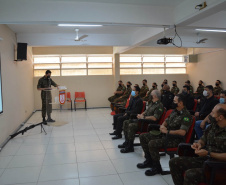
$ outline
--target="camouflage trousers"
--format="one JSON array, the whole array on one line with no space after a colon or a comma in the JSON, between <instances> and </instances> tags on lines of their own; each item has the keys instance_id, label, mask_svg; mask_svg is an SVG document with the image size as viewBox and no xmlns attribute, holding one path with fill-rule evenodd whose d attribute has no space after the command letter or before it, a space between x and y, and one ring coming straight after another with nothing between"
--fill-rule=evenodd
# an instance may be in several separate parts
<instances>
[{"instance_id":1,"label":"camouflage trousers","mask_svg":"<svg viewBox=\"0 0 226 185\"><path fill-rule=\"evenodd\" d=\"M131 120L125 120L123 123L123 128L125 137L128 141L133 142L135 138L135 135L138 129L138 123L131 122Z\"/></svg>"},{"instance_id":2,"label":"camouflage trousers","mask_svg":"<svg viewBox=\"0 0 226 185\"><path fill-rule=\"evenodd\" d=\"M114 102L115 99L119 97L118 95L114 95L108 98L109 103L110 102Z\"/></svg>"},{"instance_id":3,"label":"camouflage trousers","mask_svg":"<svg viewBox=\"0 0 226 185\"><path fill-rule=\"evenodd\" d=\"M204 161L205 161L208 159L204 157L177 157L175 158L174 158L169 161L169 165L172 177L173 180L175 185L197 185L201 182L205 182L205 176L203 168L199 168L203 166Z\"/></svg>"},{"instance_id":4,"label":"camouflage trousers","mask_svg":"<svg viewBox=\"0 0 226 185\"><path fill-rule=\"evenodd\" d=\"M114 103L122 102L127 101L128 98L116 98L114 101Z\"/></svg>"},{"instance_id":5,"label":"camouflage trousers","mask_svg":"<svg viewBox=\"0 0 226 185\"><path fill-rule=\"evenodd\" d=\"M46 100L46 98L42 98L42 117L46 117L46 111L49 118L50 116L50 115L52 112L52 104L49 103L52 103L52 99L51 98L47 98Z\"/></svg>"},{"instance_id":6,"label":"camouflage trousers","mask_svg":"<svg viewBox=\"0 0 226 185\"><path fill-rule=\"evenodd\" d=\"M153 161L158 161L160 160L159 149L164 148L165 146L166 141L166 137L162 134L158 135L154 135L150 133L144 133L146 134L142 134L139 136L140 142L144 152L147 154L151 154L150 155ZM167 139L167 143L168 143L167 147L170 148L174 147L178 147L178 144L182 142L181 141L180 139L175 139L171 138L173 139Z\"/></svg>"}]
</instances>

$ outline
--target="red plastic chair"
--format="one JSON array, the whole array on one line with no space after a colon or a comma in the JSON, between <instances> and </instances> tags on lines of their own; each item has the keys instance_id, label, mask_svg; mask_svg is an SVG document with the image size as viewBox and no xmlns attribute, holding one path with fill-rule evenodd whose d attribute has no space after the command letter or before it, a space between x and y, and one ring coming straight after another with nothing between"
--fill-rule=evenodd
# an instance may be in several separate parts
<instances>
[{"instance_id":1,"label":"red plastic chair","mask_svg":"<svg viewBox=\"0 0 226 185\"><path fill-rule=\"evenodd\" d=\"M195 112L197 107L198 101L197 99L194 99L194 104L193 111Z\"/></svg>"},{"instance_id":2,"label":"red plastic chair","mask_svg":"<svg viewBox=\"0 0 226 185\"><path fill-rule=\"evenodd\" d=\"M70 103L71 103L71 111L72 109L72 103L71 96L70 92L67 92L66 97L66 101Z\"/></svg>"},{"instance_id":3,"label":"red plastic chair","mask_svg":"<svg viewBox=\"0 0 226 185\"><path fill-rule=\"evenodd\" d=\"M75 93L74 108L76 112L76 103L79 103L84 102L85 104L85 109L87 110L86 104L85 93L86 92L75 92Z\"/></svg>"}]
</instances>

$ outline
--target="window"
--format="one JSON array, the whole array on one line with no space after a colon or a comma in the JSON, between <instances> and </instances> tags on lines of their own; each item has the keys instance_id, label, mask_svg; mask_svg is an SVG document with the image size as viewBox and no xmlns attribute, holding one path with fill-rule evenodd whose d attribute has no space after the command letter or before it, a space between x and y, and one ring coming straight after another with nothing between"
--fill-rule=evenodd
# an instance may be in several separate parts
<instances>
[{"instance_id":1,"label":"window","mask_svg":"<svg viewBox=\"0 0 226 185\"><path fill-rule=\"evenodd\" d=\"M121 55L120 60L120 73L121 75L140 74L186 74L186 63L183 62L183 56L160 55L154 56L155 55L149 56L151 55L130 56L126 55L126 56Z\"/></svg>"},{"instance_id":2,"label":"window","mask_svg":"<svg viewBox=\"0 0 226 185\"><path fill-rule=\"evenodd\" d=\"M83 55L85 56L34 56L34 76L43 76L48 68L52 72L52 76L65 76L96 75L112 75L112 66L113 62L112 60L112 56L87 56Z\"/></svg>"}]
</instances>

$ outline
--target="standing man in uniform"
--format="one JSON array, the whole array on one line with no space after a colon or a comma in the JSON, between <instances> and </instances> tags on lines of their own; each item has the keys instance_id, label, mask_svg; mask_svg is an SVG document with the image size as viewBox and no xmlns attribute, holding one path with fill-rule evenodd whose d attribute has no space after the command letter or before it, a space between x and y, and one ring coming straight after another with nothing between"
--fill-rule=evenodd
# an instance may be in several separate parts
<instances>
[{"instance_id":1,"label":"standing man in uniform","mask_svg":"<svg viewBox=\"0 0 226 185\"><path fill-rule=\"evenodd\" d=\"M163 148L165 147L166 139L168 143L167 147L178 147L179 143L180 143L184 140L182 138L172 137L167 138L165 134L176 135L185 136L189 129L192 123L192 118L188 110L186 109L184 96L181 94L177 94L174 99L174 103L177 104L177 108L173 111L160 127L160 130L152 130L148 133L142 134L139 136L141 145L145 154L145 156L146 160L142 163L137 164L137 167L141 169L143 168L152 167L144 173L146 174L144 175L151 176L152 176L156 174L160 174L162 171L160 160L159 149Z\"/></svg>"},{"instance_id":2,"label":"standing man in uniform","mask_svg":"<svg viewBox=\"0 0 226 185\"><path fill-rule=\"evenodd\" d=\"M122 93L124 93L126 89L125 86L124 86L122 81L120 81L122 80L118 81L118 85L119 85L115 92L114 91L114 95L108 98L108 101L112 103L112 101L113 103L115 99L120 97L120 96L124 94Z\"/></svg>"},{"instance_id":3,"label":"standing man in uniform","mask_svg":"<svg viewBox=\"0 0 226 185\"><path fill-rule=\"evenodd\" d=\"M152 121L157 124L163 113L164 109L163 105L161 102L161 95L160 91L156 90L153 90L151 93L151 102L148 107L148 109L141 114L138 114L137 116L137 120L134 121L136 122L129 120L127 120L123 122L123 128L125 136L125 142L121 145L118 146L118 148L125 148L120 151L122 153L124 153L133 152L134 150L133 145L135 137L135 135L139 128L138 123L140 118L141 119L147 119Z\"/></svg>"},{"instance_id":4,"label":"standing man in uniform","mask_svg":"<svg viewBox=\"0 0 226 185\"><path fill-rule=\"evenodd\" d=\"M145 97L141 98L144 100L142 101L149 101L150 99L150 95L153 90L159 90L157 88L157 84L155 81L152 85L152 87L148 92Z\"/></svg>"},{"instance_id":5,"label":"standing man in uniform","mask_svg":"<svg viewBox=\"0 0 226 185\"><path fill-rule=\"evenodd\" d=\"M172 85L171 92L172 93L175 95L177 95L178 94L180 90L177 86L177 81L173 81Z\"/></svg>"},{"instance_id":6,"label":"standing man in uniform","mask_svg":"<svg viewBox=\"0 0 226 185\"><path fill-rule=\"evenodd\" d=\"M210 159L218 161L226 161L226 144L225 140L226 136L226 104L217 104L214 108L209 116L209 119L211 123L207 129L204 134L197 143L195 143L191 146L195 154L199 157L177 157L170 160L169 163L171 174L175 185L197 185L202 182L206 182L206 178L204 172L203 165L206 160ZM183 175L185 171L185 176Z\"/></svg>"},{"instance_id":7,"label":"standing man in uniform","mask_svg":"<svg viewBox=\"0 0 226 185\"><path fill-rule=\"evenodd\" d=\"M221 81L220 80L216 80L215 86L213 90L214 94L214 95L219 96L221 92L223 89L221 87Z\"/></svg>"},{"instance_id":8,"label":"standing man in uniform","mask_svg":"<svg viewBox=\"0 0 226 185\"><path fill-rule=\"evenodd\" d=\"M126 90L123 95L118 98L115 99L114 102L115 103L127 101L127 100L131 94L132 90L131 85L133 84L129 81L127 82L127 86Z\"/></svg>"},{"instance_id":9,"label":"standing man in uniform","mask_svg":"<svg viewBox=\"0 0 226 185\"><path fill-rule=\"evenodd\" d=\"M42 114L43 122L46 122L45 116L46 118L46 111L48 117L47 122L54 122L56 121L51 118L52 108L52 98L51 91L44 91L47 90L51 90L51 86L58 87L58 85L50 78L51 76L51 71L49 70L47 70L45 74L42 78L40 78L37 85L37 89L40 90L41 90L42 108Z\"/></svg>"},{"instance_id":10,"label":"standing man in uniform","mask_svg":"<svg viewBox=\"0 0 226 185\"><path fill-rule=\"evenodd\" d=\"M141 98L145 97L148 91L149 91L149 87L147 85L147 80L145 79L142 81L143 85L140 90L140 96Z\"/></svg>"}]
</instances>

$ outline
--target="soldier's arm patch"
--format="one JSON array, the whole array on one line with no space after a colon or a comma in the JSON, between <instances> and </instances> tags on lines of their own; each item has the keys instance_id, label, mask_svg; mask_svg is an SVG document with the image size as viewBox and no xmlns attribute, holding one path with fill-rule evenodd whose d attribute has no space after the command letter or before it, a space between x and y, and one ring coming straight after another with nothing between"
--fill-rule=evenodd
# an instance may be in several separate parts
<instances>
[{"instance_id":1,"label":"soldier's arm patch","mask_svg":"<svg viewBox=\"0 0 226 185\"><path fill-rule=\"evenodd\" d=\"M184 117L184 121L189 122L189 118L188 117Z\"/></svg>"}]
</instances>

